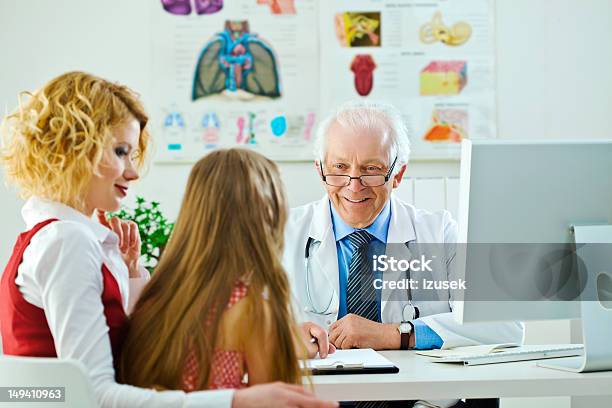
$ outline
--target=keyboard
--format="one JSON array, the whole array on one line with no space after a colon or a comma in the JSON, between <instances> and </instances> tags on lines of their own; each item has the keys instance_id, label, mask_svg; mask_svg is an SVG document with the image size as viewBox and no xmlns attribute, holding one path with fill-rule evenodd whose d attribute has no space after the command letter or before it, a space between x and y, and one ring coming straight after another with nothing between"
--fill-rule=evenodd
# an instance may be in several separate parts
<instances>
[{"instance_id":1,"label":"keyboard","mask_svg":"<svg viewBox=\"0 0 612 408\"><path fill-rule=\"evenodd\" d=\"M534 360L580 356L583 354L584 348L582 344L565 344L561 345L531 345L502 349L502 351L494 351L490 353L477 355L473 354L446 356L430 360L437 363L462 363L470 366L477 365Z\"/></svg>"}]
</instances>

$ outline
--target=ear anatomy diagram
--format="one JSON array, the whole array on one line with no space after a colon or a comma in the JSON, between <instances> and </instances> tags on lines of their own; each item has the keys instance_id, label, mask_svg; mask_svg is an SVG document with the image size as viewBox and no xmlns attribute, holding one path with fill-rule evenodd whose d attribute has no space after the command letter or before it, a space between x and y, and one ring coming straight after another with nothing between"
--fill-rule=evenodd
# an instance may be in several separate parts
<instances>
[{"instance_id":1,"label":"ear anatomy diagram","mask_svg":"<svg viewBox=\"0 0 612 408\"><path fill-rule=\"evenodd\" d=\"M373 73L376 67L376 64L370 54L357 54L353 59L350 68L354 73L354 82L357 93L361 96L367 96L371 92L373 85Z\"/></svg>"},{"instance_id":2,"label":"ear anatomy diagram","mask_svg":"<svg viewBox=\"0 0 612 408\"><path fill-rule=\"evenodd\" d=\"M223 7L223 0L161 0L163 9L170 14L181 15L189 15L192 11L191 2L193 1L195 10L198 15L218 13Z\"/></svg>"},{"instance_id":3,"label":"ear anatomy diagram","mask_svg":"<svg viewBox=\"0 0 612 408\"><path fill-rule=\"evenodd\" d=\"M431 95L458 95L467 83L467 63L464 61L432 61L420 72L420 94L424 96Z\"/></svg>"},{"instance_id":4,"label":"ear anatomy diagram","mask_svg":"<svg viewBox=\"0 0 612 408\"><path fill-rule=\"evenodd\" d=\"M264 5L266 4L270 6L271 12L273 14L296 14L296 11L294 1L296 0L257 0L257 4Z\"/></svg>"},{"instance_id":5,"label":"ear anatomy diagram","mask_svg":"<svg viewBox=\"0 0 612 408\"><path fill-rule=\"evenodd\" d=\"M336 14L334 20L336 35L342 47L355 47L372 46L381 47L381 16L380 12L344 12Z\"/></svg>"},{"instance_id":6,"label":"ear anatomy diagram","mask_svg":"<svg viewBox=\"0 0 612 408\"><path fill-rule=\"evenodd\" d=\"M459 143L462 139L467 137L468 119L468 114L466 110L462 109L434 109L432 113L432 124L423 137L423 140L431 142L450 142Z\"/></svg>"},{"instance_id":7,"label":"ear anatomy diagram","mask_svg":"<svg viewBox=\"0 0 612 408\"><path fill-rule=\"evenodd\" d=\"M192 94L192 100L220 93L242 99L249 99L256 95L274 98L281 97L279 77L276 58L270 46L255 34L250 33L248 21L229 21L225 22L225 29L214 37L210 42L206 44L198 59L194 79Z\"/></svg>"},{"instance_id":8,"label":"ear anatomy diagram","mask_svg":"<svg viewBox=\"0 0 612 408\"><path fill-rule=\"evenodd\" d=\"M427 44L435 43L439 41L449 46L460 46L468 41L472 33L472 27L467 23L462 21L455 23L451 28L445 25L442 20L442 15L440 11L438 11L432 16L432 20L422 25L420 29L420 39L422 43Z\"/></svg>"}]
</instances>

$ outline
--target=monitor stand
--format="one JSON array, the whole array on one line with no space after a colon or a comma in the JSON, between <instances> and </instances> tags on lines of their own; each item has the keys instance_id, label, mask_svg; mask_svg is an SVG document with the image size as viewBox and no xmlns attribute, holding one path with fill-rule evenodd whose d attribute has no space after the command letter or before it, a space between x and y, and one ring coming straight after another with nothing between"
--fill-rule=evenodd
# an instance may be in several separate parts
<instances>
[{"instance_id":1,"label":"monitor stand","mask_svg":"<svg viewBox=\"0 0 612 408\"><path fill-rule=\"evenodd\" d=\"M581 294L580 304L584 347L583 356L555 359L545 363L538 363L538 366L542 367L574 372L612 371L612 349L609 344L612 337L612 312L611 299L602 299L601 294L608 292L609 297L612 286L612 251L606 251L612 243L612 225L592 225L590 226L573 226L573 231L577 254L582 260L586 268L585 274L586 282L582 282L584 289Z\"/></svg>"}]
</instances>

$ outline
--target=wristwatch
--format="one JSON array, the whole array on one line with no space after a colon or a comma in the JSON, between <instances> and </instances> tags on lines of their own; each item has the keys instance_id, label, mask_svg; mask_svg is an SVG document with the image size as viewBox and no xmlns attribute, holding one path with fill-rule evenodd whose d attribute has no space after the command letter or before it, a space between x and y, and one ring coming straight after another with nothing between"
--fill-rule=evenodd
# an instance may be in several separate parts
<instances>
[{"instance_id":1,"label":"wristwatch","mask_svg":"<svg viewBox=\"0 0 612 408\"><path fill-rule=\"evenodd\" d=\"M409 344L410 335L414 329L414 324L410 321L402 321L397 328L400 334L400 350L406 350L410 349Z\"/></svg>"}]
</instances>

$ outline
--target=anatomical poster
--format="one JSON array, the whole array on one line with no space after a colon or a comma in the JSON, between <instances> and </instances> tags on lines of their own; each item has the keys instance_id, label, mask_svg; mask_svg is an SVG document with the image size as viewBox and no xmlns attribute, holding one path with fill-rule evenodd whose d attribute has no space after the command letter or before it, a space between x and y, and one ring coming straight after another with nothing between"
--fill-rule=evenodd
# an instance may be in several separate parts
<instances>
[{"instance_id":1,"label":"anatomical poster","mask_svg":"<svg viewBox=\"0 0 612 408\"><path fill-rule=\"evenodd\" d=\"M159 118L153 124L157 141L157 161L194 161L217 147L247 147L258 151L275 160L304 160L312 158L312 141L319 112L319 81L318 4L317 0L151 0L153 93L154 101L152 118Z\"/></svg>"},{"instance_id":2,"label":"anatomical poster","mask_svg":"<svg viewBox=\"0 0 612 408\"><path fill-rule=\"evenodd\" d=\"M319 21L321 67L320 110L322 115L344 101L358 99L368 99L393 103L402 113L410 133L413 159L446 159L459 157L460 141L465 138L475 139L495 137L495 45L493 25L494 5L493 0L432 0L428 1L398 0L328 0L320 2Z\"/></svg>"},{"instance_id":3,"label":"anatomical poster","mask_svg":"<svg viewBox=\"0 0 612 408\"><path fill-rule=\"evenodd\" d=\"M254 149L275 160L299 161L312 159L313 141L319 120L340 104L348 100L365 99L389 102L400 109L407 125L412 144L412 159L455 159L459 157L461 139L495 138L495 73L494 0L151 0L153 95L152 115L158 143L156 159L160 161L194 161L214 148L240 146Z\"/></svg>"}]
</instances>

